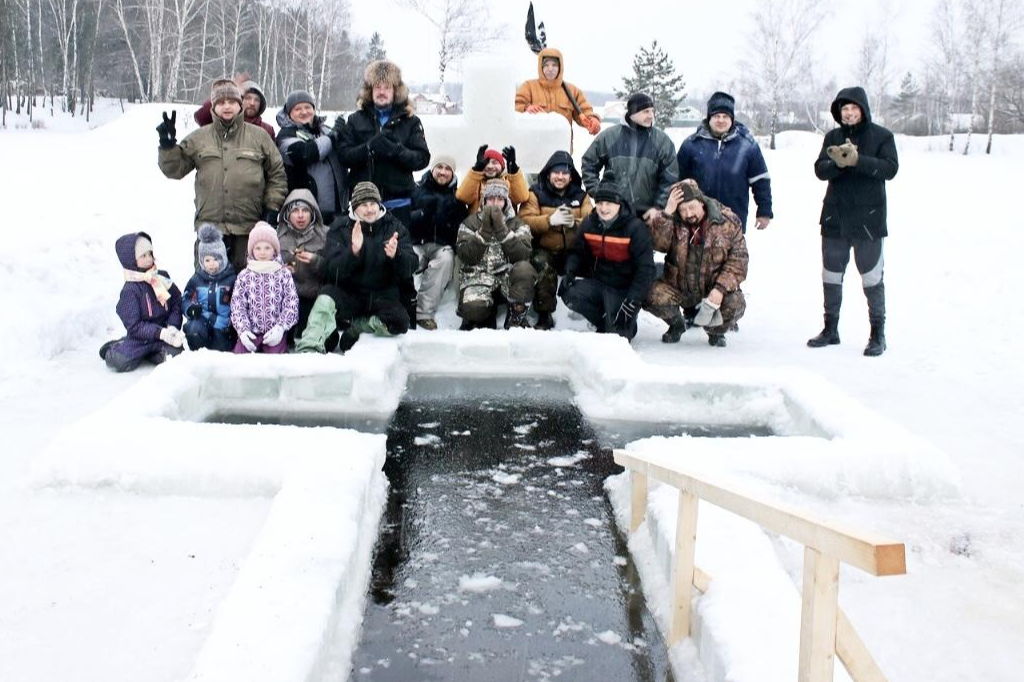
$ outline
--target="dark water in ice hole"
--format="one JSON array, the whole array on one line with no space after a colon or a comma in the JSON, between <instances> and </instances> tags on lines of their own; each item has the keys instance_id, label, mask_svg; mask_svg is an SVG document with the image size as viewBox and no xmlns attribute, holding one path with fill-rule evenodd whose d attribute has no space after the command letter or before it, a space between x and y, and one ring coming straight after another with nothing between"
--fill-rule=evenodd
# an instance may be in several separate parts
<instances>
[{"instance_id":1,"label":"dark water in ice hole","mask_svg":"<svg viewBox=\"0 0 1024 682\"><path fill-rule=\"evenodd\" d=\"M392 486L377 546L360 645L353 655L352 680L379 682L451 680L482 682L512 680L627 680L663 682L673 680L664 644L647 608L637 574L602 487L603 479L622 470L613 463L610 448L650 435L771 436L768 429L631 423L588 424L576 407L567 384L547 380L487 379L468 381L437 377L412 377L404 400L386 427L388 455L384 469ZM384 430L384 423L362 419L289 417L258 422ZM254 418L222 414L209 421L253 424Z\"/></svg>"}]
</instances>

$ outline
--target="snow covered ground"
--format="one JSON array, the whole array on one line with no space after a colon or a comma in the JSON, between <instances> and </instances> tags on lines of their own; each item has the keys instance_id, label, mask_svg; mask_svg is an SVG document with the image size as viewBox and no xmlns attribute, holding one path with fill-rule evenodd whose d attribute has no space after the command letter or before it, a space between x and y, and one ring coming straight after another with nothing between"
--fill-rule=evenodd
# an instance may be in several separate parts
<instances>
[{"instance_id":1,"label":"snow covered ground","mask_svg":"<svg viewBox=\"0 0 1024 682\"><path fill-rule=\"evenodd\" d=\"M881 500L781 484L772 490L782 499L908 543L908 576L880 579L844 572L839 601L892 681L1017 680L1024 636L1024 470L1019 461L1024 439L1016 424L1024 394L1024 364L1014 339L1023 326L1014 258L1024 244L1024 221L999 201L1015 192L1024 139L997 137L995 156L945 154L942 140L900 140L901 172L889 186L891 235L886 244L889 351L877 360L862 357L868 318L855 271L847 284L840 346L811 351L803 343L820 328L820 266L817 218L824 187L810 169L821 138L788 132L766 157L773 177L776 218L767 231L747 234L751 256L747 314L726 350L709 348L702 333L690 331L676 347L659 343L663 325L645 315L634 347L644 361L665 367L672 377L717 367L730 373L792 367L817 373L857 400L948 454L963 479L960 495L939 502L896 496ZM0 318L7 322L0 338L0 549L0 680L176 680L187 676L273 507L269 497L147 497L112 486L95 491L35 490L24 485L33 462L61 428L90 413L152 373L148 368L127 376L111 375L95 355L100 342L121 330L113 309L121 283L112 243L123 232L144 229L152 234L158 261L182 284L191 273L192 182L165 180L156 168L156 134L162 105L141 105L93 131L73 134L21 129L0 133L0 178L9 229L0 256ZM196 438L174 443L111 429L112 451L194 452L213 445ZM776 542L785 570L798 577L798 550ZM448 329L457 326L450 299L438 320ZM560 329L583 329L560 309L556 317ZM179 123L192 108L180 105Z\"/></svg>"}]
</instances>

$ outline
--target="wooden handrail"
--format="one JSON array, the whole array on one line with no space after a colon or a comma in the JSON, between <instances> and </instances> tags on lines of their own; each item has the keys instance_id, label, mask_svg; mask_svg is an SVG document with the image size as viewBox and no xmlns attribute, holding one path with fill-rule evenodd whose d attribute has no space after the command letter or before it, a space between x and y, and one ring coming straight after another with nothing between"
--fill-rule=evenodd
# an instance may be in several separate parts
<instances>
[{"instance_id":1,"label":"wooden handrail","mask_svg":"<svg viewBox=\"0 0 1024 682\"><path fill-rule=\"evenodd\" d=\"M691 586L705 593L712 578L694 564L698 503L702 499L750 520L767 530L803 543L805 550L798 680L802 682L832 682L836 653L855 682L885 682L885 678L846 616L838 607L839 563L844 562L877 576L906 574L905 545L901 543L816 517L792 506L768 500L731 483L725 483L709 475L690 472L680 467L656 463L642 455L615 449L614 461L630 471L632 488L630 531L634 532L641 524L646 510L649 477L679 489L679 499L675 553L673 559L672 618L669 640L671 645L690 634L691 610Z\"/></svg>"}]
</instances>

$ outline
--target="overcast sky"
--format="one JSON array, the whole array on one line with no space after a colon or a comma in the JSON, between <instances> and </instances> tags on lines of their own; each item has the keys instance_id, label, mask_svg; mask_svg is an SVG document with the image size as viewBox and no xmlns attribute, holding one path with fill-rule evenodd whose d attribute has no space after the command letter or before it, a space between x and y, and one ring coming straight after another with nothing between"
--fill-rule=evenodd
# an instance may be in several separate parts
<instances>
[{"instance_id":1,"label":"overcast sky","mask_svg":"<svg viewBox=\"0 0 1024 682\"><path fill-rule=\"evenodd\" d=\"M534 0L536 18L546 24L549 46L560 49L566 57L566 79L585 90L612 91L631 70L632 58L640 46L657 39L687 83L687 92L710 92L729 83L737 73L736 61L744 54L744 39L751 25L750 13L757 0L678 0L604 1ZM436 38L429 23L392 0L350 0L354 32L368 38L375 30L382 34L388 57L399 64L408 83L437 81ZM879 31L882 0L866 0L856 3L836 3L831 17L824 23L817 44L822 63L834 72L840 86L850 85L866 30ZM896 67L894 88L907 69L917 71L924 49L932 0L892 0L890 51ZM508 39L492 46L490 52L515 60L525 79L536 77L536 59L525 42L524 29L528 0L479 0L481 20L506 24ZM459 81L458 70L445 80Z\"/></svg>"}]
</instances>

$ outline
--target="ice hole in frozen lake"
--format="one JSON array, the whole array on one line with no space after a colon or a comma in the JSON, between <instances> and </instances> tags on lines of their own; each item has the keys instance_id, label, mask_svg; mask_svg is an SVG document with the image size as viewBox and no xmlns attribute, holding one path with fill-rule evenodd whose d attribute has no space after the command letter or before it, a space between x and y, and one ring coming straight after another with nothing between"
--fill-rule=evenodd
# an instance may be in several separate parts
<instances>
[{"instance_id":1,"label":"ice hole in frozen lake","mask_svg":"<svg viewBox=\"0 0 1024 682\"><path fill-rule=\"evenodd\" d=\"M769 427L717 426L629 422L588 422L574 403L574 393L567 382L547 379L411 376L401 403L388 421L344 414L255 418L223 411L210 415L209 421L236 424L266 423L367 429L388 434L385 470L391 487L377 545L360 643L353 655L352 669L361 680L417 680L428 668L431 680L505 680L509 670L527 669L535 676L562 676L571 679L672 680L665 648L646 603L633 563L603 490L604 478L621 470L613 463L610 448L647 436L751 437L773 435Z\"/></svg>"}]
</instances>

